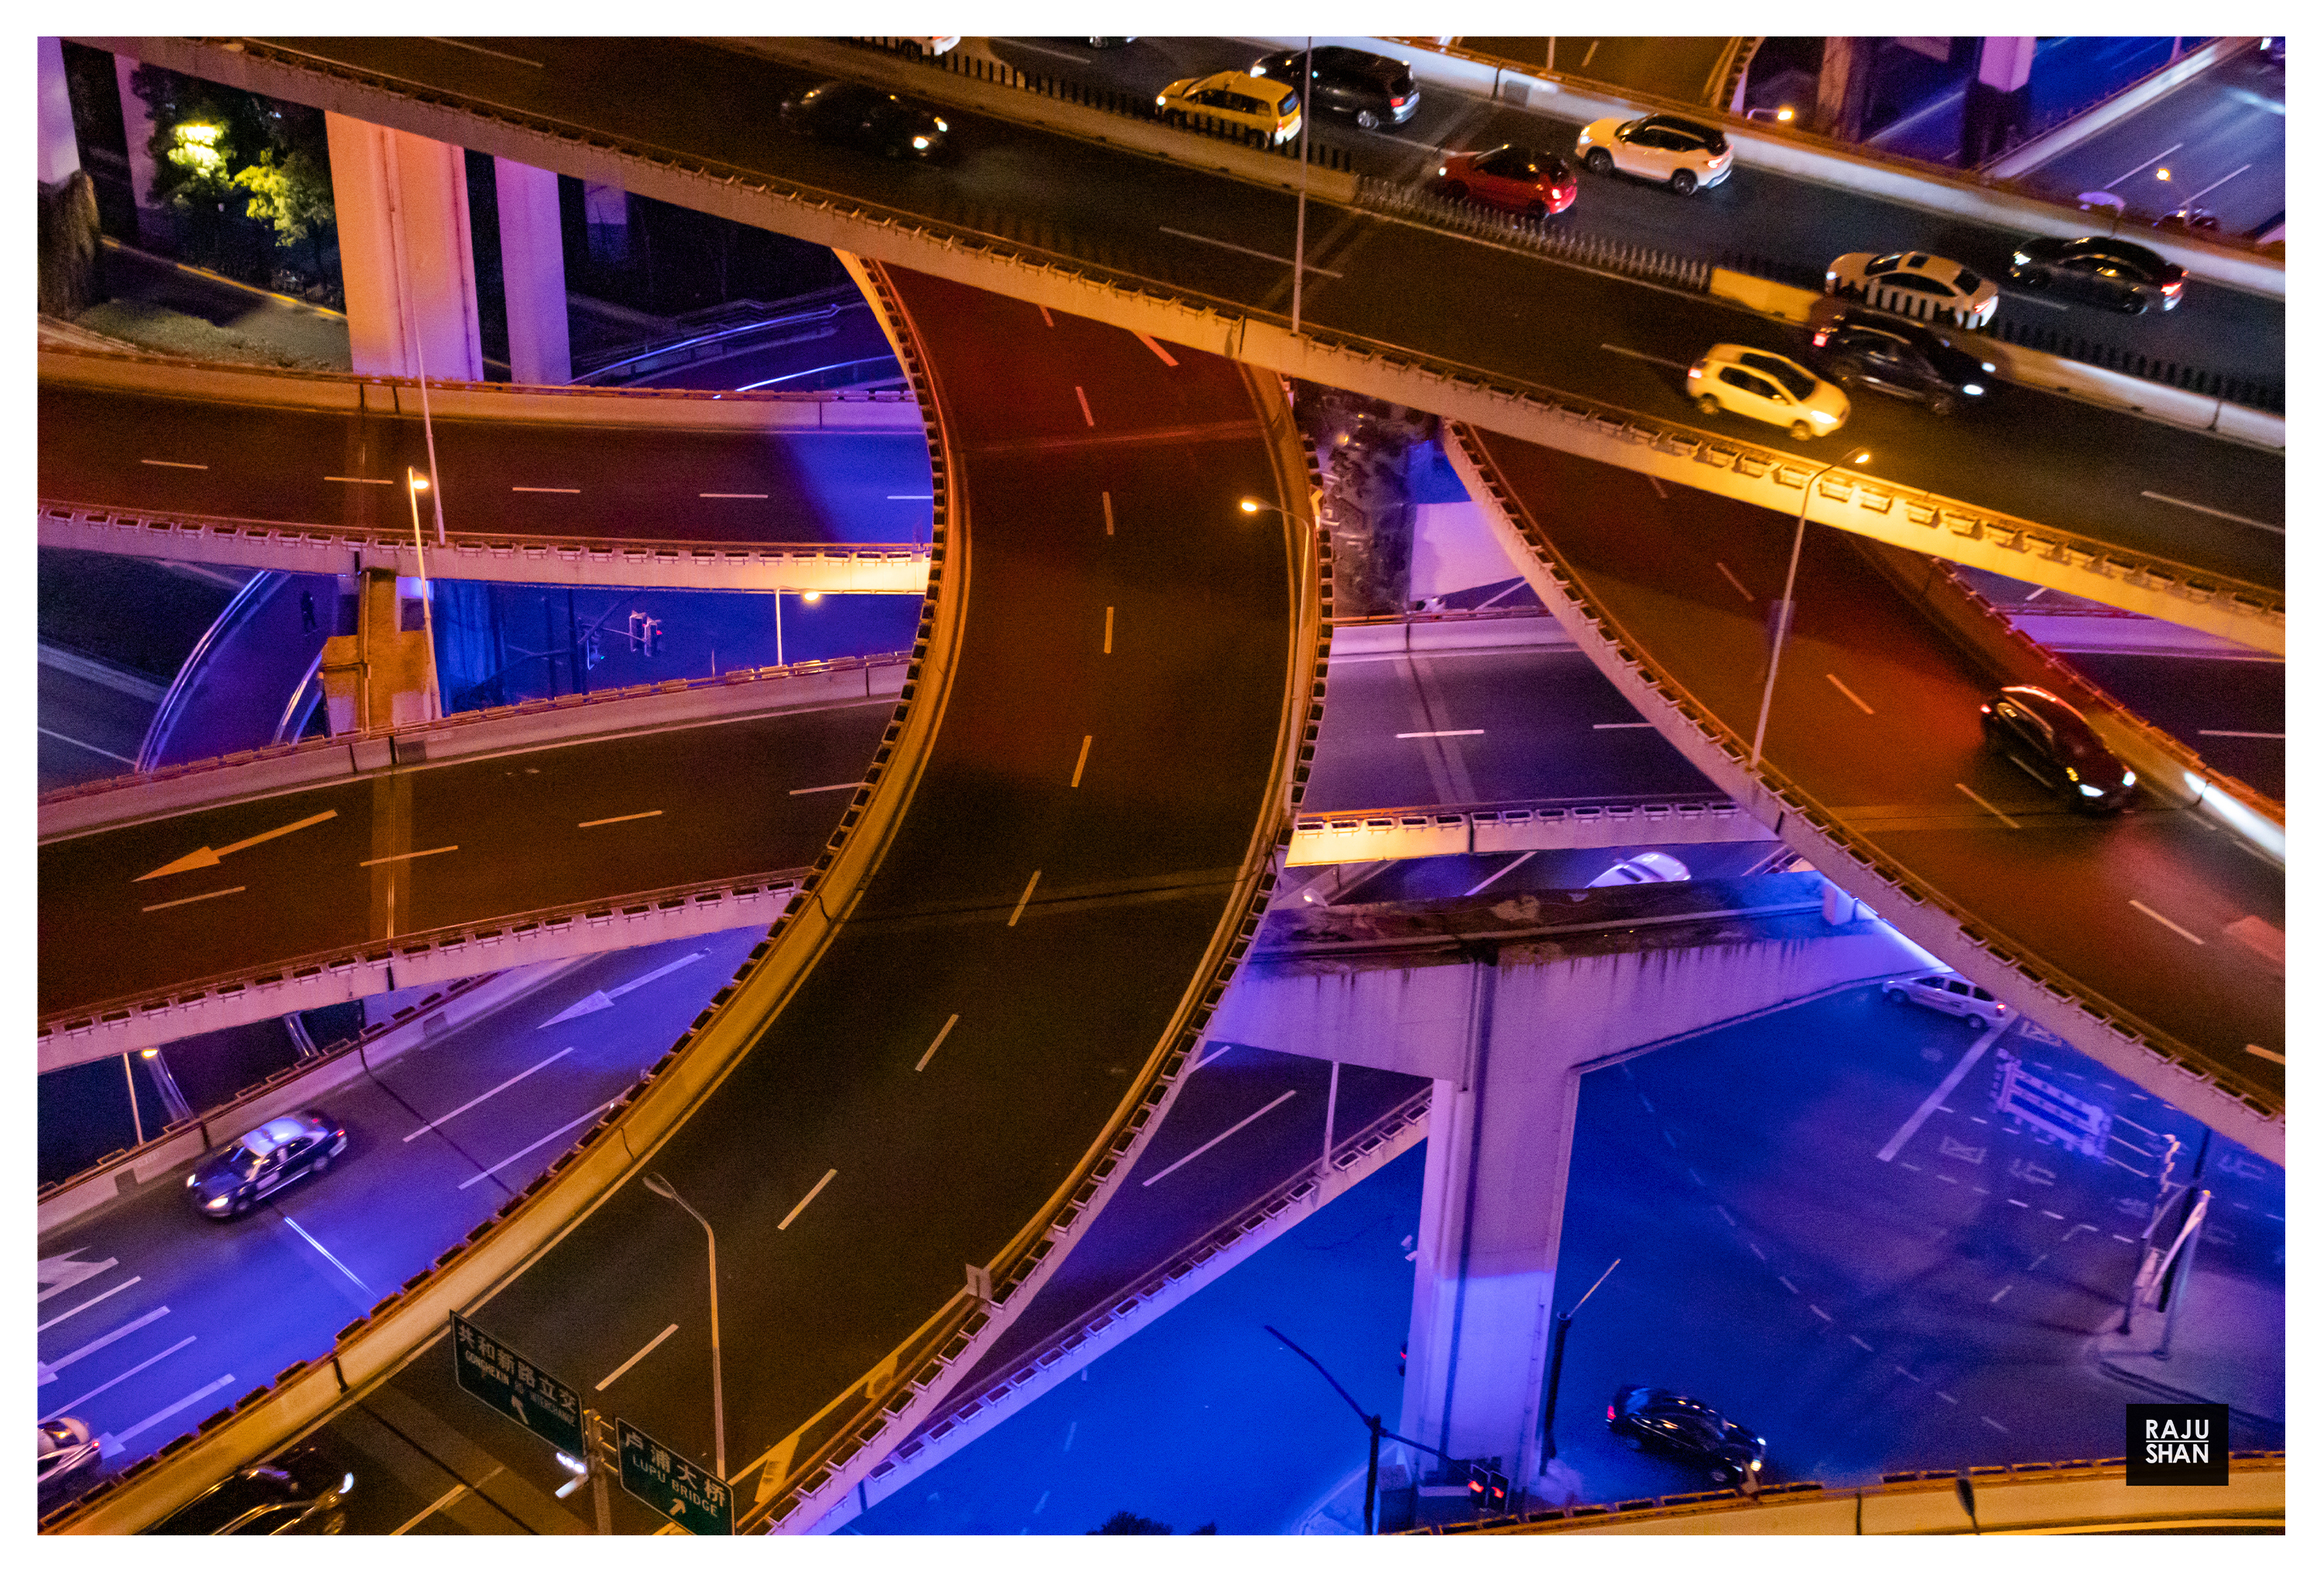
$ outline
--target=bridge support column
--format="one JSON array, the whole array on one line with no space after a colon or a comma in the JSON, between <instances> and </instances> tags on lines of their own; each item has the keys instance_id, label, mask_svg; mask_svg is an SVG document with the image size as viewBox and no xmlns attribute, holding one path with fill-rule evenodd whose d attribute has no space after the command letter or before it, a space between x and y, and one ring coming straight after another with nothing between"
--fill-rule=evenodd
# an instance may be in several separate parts
<instances>
[{"instance_id":1,"label":"bridge support column","mask_svg":"<svg viewBox=\"0 0 2324 1571\"><path fill-rule=\"evenodd\" d=\"M496 157L494 162L503 273L512 381L521 384L563 384L572 381L563 243L558 180L553 172Z\"/></svg>"},{"instance_id":2,"label":"bridge support column","mask_svg":"<svg viewBox=\"0 0 2324 1571\"><path fill-rule=\"evenodd\" d=\"M1977 75L1968 87L1963 107L1961 167L1976 169L2005 149L2013 134L2026 127L2030 107L2030 76L2037 39L2031 37L1987 37L1980 43Z\"/></svg>"},{"instance_id":3,"label":"bridge support column","mask_svg":"<svg viewBox=\"0 0 2324 1571\"><path fill-rule=\"evenodd\" d=\"M481 381L484 377L463 151L455 146L327 112L326 120L354 369L361 374L428 377L438 381Z\"/></svg>"},{"instance_id":4,"label":"bridge support column","mask_svg":"<svg viewBox=\"0 0 2324 1571\"><path fill-rule=\"evenodd\" d=\"M376 569L364 572L359 584L356 632L327 640L320 665L329 735L405 725L438 717L440 711L428 615L420 580Z\"/></svg>"},{"instance_id":5,"label":"bridge support column","mask_svg":"<svg viewBox=\"0 0 2324 1571\"><path fill-rule=\"evenodd\" d=\"M133 199L135 206L138 233L134 238L148 245L170 234L168 214L153 205L155 167L149 143L154 130L148 104L134 91L131 80L140 63L132 57L116 54L114 58L117 90L121 106Z\"/></svg>"},{"instance_id":6,"label":"bridge support column","mask_svg":"<svg viewBox=\"0 0 2324 1571\"><path fill-rule=\"evenodd\" d=\"M54 185L81 168L60 37L42 36L37 39L36 98L38 120L37 175L42 185Z\"/></svg>"}]
</instances>

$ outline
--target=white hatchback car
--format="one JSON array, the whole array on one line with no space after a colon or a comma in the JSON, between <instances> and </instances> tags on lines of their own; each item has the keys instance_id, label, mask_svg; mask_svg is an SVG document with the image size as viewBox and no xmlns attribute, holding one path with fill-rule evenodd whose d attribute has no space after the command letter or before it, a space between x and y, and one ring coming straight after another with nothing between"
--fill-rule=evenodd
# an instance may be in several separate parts
<instances>
[{"instance_id":1,"label":"white hatchback car","mask_svg":"<svg viewBox=\"0 0 2324 1571\"><path fill-rule=\"evenodd\" d=\"M1732 171L1733 152L1722 133L1712 127L1671 116L1648 116L1626 121L1614 116L1587 125L1576 140L1575 155L1591 173L1602 175L1616 171L1664 184L1683 196L1721 183Z\"/></svg>"},{"instance_id":2,"label":"white hatchback car","mask_svg":"<svg viewBox=\"0 0 2324 1571\"><path fill-rule=\"evenodd\" d=\"M1706 415L1728 411L1785 428L1795 439L1805 440L1836 432L1847 421L1851 407L1846 393L1784 356L1734 344L1716 344L1687 371L1687 395Z\"/></svg>"},{"instance_id":3,"label":"white hatchback car","mask_svg":"<svg viewBox=\"0 0 2324 1571\"><path fill-rule=\"evenodd\" d=\"M2013 1012L1990 993L1948 971L1908 978L1892 979L1883 984L1883 994L1892 1002L1911 1002L1939 1012L1953 1014L1982 1027L1997 1027L2006 1022Z\"/></svg>"},{"instance_id":4,"label":"white hatchback car","mask_svg":"<svg viewBox=\"0 0 2324 1571\"><path fill-rule=\"evenodd\" d=\"M1592 880L1588 887L1617 887L1640 883L1691 881L1691 872L1683 862L1670 854L1655 851L1645 851L1633 857L1618 863Z\"/></svg>"},{"instance_id":5,"label":"white hatchback car","mask_svg":"<svg viewBox=\"0 0 2324 1571\"><path fill-rule=\"evenodd\" d=\"M1949 320L1963 328L1983 328L1997 312L2000 294L1997 285L1958 263L1929 253L1897 253L1886 254L1849 253L1834 259L1826 272L1825 293L1864 300L1873 308L1915 319Z\"/></svg>"}]
</instances>

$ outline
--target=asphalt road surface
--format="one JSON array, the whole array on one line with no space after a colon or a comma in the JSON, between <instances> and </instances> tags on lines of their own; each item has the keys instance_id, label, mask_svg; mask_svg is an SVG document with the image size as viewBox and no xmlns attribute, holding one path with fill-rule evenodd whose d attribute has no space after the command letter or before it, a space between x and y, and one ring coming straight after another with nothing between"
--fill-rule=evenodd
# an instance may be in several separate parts
<instances>
[{"instance_id":1,"label":"asphalt road surface","mask_svg":"<svg viewBox=\"0 0 2324 1571\"><path fill-rule=\"evenodd\" d=\"M2194 816L2144 799L2110 819L2064 812L2023 772L1982 749L1977 706L1997 683L1919 615L1842 534L1810 530L1798 572L1795 617L1765 740L1767 762L1988 929L2073 979L2087 995L2180 1041L2234 1075L2274 1090L2282 1086L2281 1061L2246 1052L2246 1043L2282 1054L2284 1029L2282 974L2239 935L2256 922L2282 929L2283 872ZM1766 670L1768 605L1782 594L1793 529L1778 515L1691 491L1657 496L1645 477L1491 435L1485 446L1540 528L1622 631L1736 734L1752 735Z\"/></svg>"},{"instance_id":2,"label":"asphalt road surface","mask_svg":"<svg viewBox=\"0 0 2324 1571\"><path fill-rule=\"evenodd\" d=\"M1271 316L1288 312L1295 197L965 114L955 116L948 167L903 166L785 134L765 109L814 77L729 51L678 40L501 40L482 50L416 40L287 40L305 55L386 74L452 99L503 106L632 144L668 148L1100 266L1112 273ZM1661 418L1692 421L1683 393L1683 367L1721 338L1789 346L1792 331L1709 300L1571 267L1526 252L1358 211L1310 204L1306 318L1318 329L1419 351L1520 385L1579 393ZM1867 410L1845 434L1881 450L1883 476L2265 587L2282 583L2282 457L2046 395L2010 393L1976 418L1942 422L1904 406ZM1683 226L1725 207L1755 226L1787 204L1760 199L1754 180L1738 176L1697 203L1647 190ZM687 81L683 96L607 96L607 80ZM1882 226L1836 247L1914 243L1923 237ZM2241 341L2246 336L2217 316L2197 329L2207 341ZM2213 310L2199 291L2175 317L2200 318ZM2042 430L2039 446L2004 439L1998 432ZM2252 351L2262 364L2280 363L2280 348L2263 344ZM769 201L767 222L780 227L785 204ZM1806 254L1815 267L1833 253L1826 245Z\"/></svg>"},{"instance_id":3,"label":"asphalt road surface","mask_svg":"<svg viewBox=\"0 0 2324 1571\"><path fill-rule=\"evenodd\" d=\"M40 854L41 1010L53 1019L114 999L171 991L208 977L253 972L303 956L566 904L801 868L814 862L850 799L862 775L894 707L886 698L839 708L785 714L461 762L254 800L51 842ZM206 846L223 853L211 866L146 877Z\"/></svg>"}]
</instances>

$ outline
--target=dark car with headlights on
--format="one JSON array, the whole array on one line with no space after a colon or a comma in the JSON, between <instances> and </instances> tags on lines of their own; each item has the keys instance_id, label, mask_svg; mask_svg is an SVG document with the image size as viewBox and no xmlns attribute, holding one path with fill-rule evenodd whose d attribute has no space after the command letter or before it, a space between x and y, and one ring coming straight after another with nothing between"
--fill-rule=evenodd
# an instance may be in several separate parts
<instances>
[{"instance_id":1,"label":"dark car with headlights on","mask_svg":"<svg viewBox=\"0 0 2324 1571\"><path fill-rule=\"evenodd\" d=\"M2107 236L2064 239L2043 236L2023 241L2013 253L2010 279L2023 288L2051 292L2132 314L2175 309L2184 291L2184 271L2147 247Z\"/></svg>"},{"instance_id":2,"label":"dark car with headlights on","mask_svg":"<svg viewBox=\"0 0 2324 1571\"><path fill-rule=\"evenodd\" d=\"M188 1197L197 1209L216 1219L239 1215L287 1184L323 1173L347 1147L346 1129L311 1109L272 1118L198 1162L185 1182Z\"/></svg>"},{"instance_id":3,"label":"dark car with headlights on","mask_svg":"<svg viewBox=\"0 0 2324 1571\"><path fill-rule=\"evenodd\" d=\"M1665 1389L1634 1385L1622 1387L1607 1410L1608 1427L1616 1438L1633 1450L1655 1453L1702 1468L1713 1483L1757 1490L1767 1447L1763 1437L1742 1426L1729 1422L1707 1404Z\"/></svg>"},{"instance_id":4,"label":"dark car with headlights on","mask_svg":"<svg viewBox=\"0 0 2324 1571\"><path fill-rule=\"evenodd\" d=\"M2073 809L2092 813L2116 810L2131 800L2137 777L2104 744L2077 709L2047 690L2034 686L2006 686L1980 707L1980 719L1987 748L2009 759L2047 789L2060 794Z\"/></svg>"},{"instance_id":5,"label":"dark car with headlights on","mask_svg":"<svg viewBox=\"0 0 2324 1571\"><path fill-rule=\"evenodd\" d=\"M279 1458L239 1470L147 1531L158 1535L187 1536L262 1535L330 1535L343 1532L346 1523L345 1498L355 1487L355 1475L334 1465L311 1448L302 1447Z\"/></svg>"},{"instance_id":6,"label":"dark car with headlights on","mask_svg":"<svg viewBox=\"0 0 2324 1571\"><path fill-rule=\"evenodd\" d=\"M1499 208L1538 218L1564 212L1574 201L1579 183L1571 167L1557 155L1514 144L1503 144L1479 152L1447 152L1438 170L1438 190L1453 200L1472 200Z\"/></svg>"},{"instance_id":7,"label":"dark car with headlights on","mask_svg":"<svg viewBox=\"0 0 2324 1571\"><path fill-rule=\"evenodd\" d=\"M1813 357L1825 375L1852 393L1859 385L1925 405L1940 416L1952 414L1966 402L1984 397L1991 383L1996 365L1960 348L1947 336L1925 326L1857 306L1837 306L1826 296L1812 306L1810 323Z\"/></svg>"},{"instance_id":8,"label":"dark car with headlights on","mask_svg":"<svg viewBox=\"0 0 2324 1571\"><path fill-rule=\"evenodd\" d=\"M933 159L942 152L949 130L948 122L923 106L862 83L833 81L822 83L782 102L779 112L782 122L818 140L892 158Z\"/></svg>"},{"instance_id":9,"label":"dark car with headlights on","mask_svg":"<svg viewBox=\"0 0 2324 1571\"><path fill-rule=\"evenodd\" d=\"M1308 111L1351 117L1360 129L1374 130L1385 125L1402 125L1418 109L1419 91L1409 67L1397 60L1335 44L1314 49L1311 88L1301 97ZM1291 50L1264 55L1249 68L1249 75L1296 84L1305 51Z\"/></svg>"}]
</instances>

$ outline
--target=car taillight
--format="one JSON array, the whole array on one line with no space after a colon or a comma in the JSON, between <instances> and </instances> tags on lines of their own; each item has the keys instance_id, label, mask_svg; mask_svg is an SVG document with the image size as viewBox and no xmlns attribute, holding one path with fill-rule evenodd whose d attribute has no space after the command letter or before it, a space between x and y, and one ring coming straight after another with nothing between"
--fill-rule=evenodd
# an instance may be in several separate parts
<instances>
[{"instance_id":1,"label":"car taillight","mask_svg":"<svg viewBox=\"0 0 2324 1571\"><path fill-rule=\"evenodd\" d=\"M1606 1413L1609 1423L1615 1419L1616 1416L1616 1409L1610 1404Z\"/></svg>"},{"instance_id":2,"label":"car taillight","mask_svg":"<svg viewBox=\"0 0 2324 1571\"><path fill-rule=\"evenodd\" d=\"M2163 292L2169 294L2176 294L2181 291L2183 285L2183 281L2173 281L2163 284Z\"/></svg>"},{"instance_id":3,"label":"car taillight","mask_svg":"<svg viewBox=\"0 0 2324 1571\"><path fill-rule=\"evenodd\" d=\"M1400 109L1411 101L1409 95L1390 97L1390 104L1392 108Z\"/></svg>"},{"instance_id":4,"label":"car taillight","mask_svg":"<svg viewBox=\"0 0 2324 1571\"><path fill-rule=\"evenodd\" d=\"M1825 347L1828 342L1830 336L1829 330L1816 332L1812 337L1812 346L1820 348Z\"/></svg>"}]
</instances>

